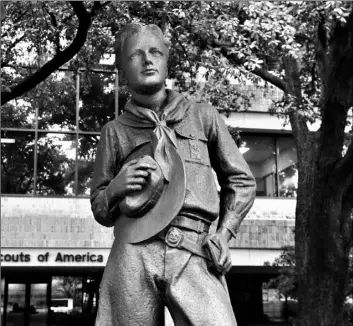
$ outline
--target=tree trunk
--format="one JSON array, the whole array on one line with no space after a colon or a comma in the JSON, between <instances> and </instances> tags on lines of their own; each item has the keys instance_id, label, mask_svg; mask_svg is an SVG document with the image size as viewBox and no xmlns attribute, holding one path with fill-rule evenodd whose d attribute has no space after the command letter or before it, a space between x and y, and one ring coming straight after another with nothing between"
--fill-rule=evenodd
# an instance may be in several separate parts
<instances>
[{"instance_id":1,"label":"tree trunk","mask_svg":"<svg viewBox=\"0 0 353 326\"><path fill-rule=\"evenodd\" d=\"M314 200L310 200L310 192L305 198L305 192L301 193L302 198L298 201L298 205L303 203L306 207L311 207L310 216L305 216L306 212L298 206L297 213L297 219L310 221L306 227L296 227L296 241L299 249L297 253L298 283L298 316L296 326L333 326L344 325L343 318L343 307L348 276L348 265L349 243L342 237L342 233L349 233L350 223L340 224L340 220L350 220L350 214L348 210L341 210L339 196L334 190L325 188L320 191L315 190ZM310 237L306 236L310 233Z\"/></svg>"},{"instance_id":2,"label":"tree trunk","mask_svg":"<svg viewBox=\"0 0 353 326\"><path fill-rule=\"evenodd\" d=\"M344 132L348 109L352 104L353 72L351 63L353 56L353 38L352 34L353 16L353 11L348 20L347 26L337 24L334 30L327 59L327 65L324 73L321 77L326 85L323 96L324 100L321 108L322 116L322 124L317 138L312 137L300 123L300 116L291 118L291 125L297 141L298 157L298 172L299 176L296 215L295 243L296 265L298 288L298 308L296 322L296 326L344 326L344 304L347 288L349 265L349 252L352 245L353 170L351 157L346 156L342 164L342 147L344 140ZM287 63L286 70L290 90L300 102L299 90L300 86L296 68L293 62ZM352 151L352 144L348 150Z\"/></svg>"},{"instance_id":3,"label":"tree trunk","mask_svg":"<svg viewBox=\"0 0 353 326\"><path fill-rule=\"evenodd\" d=\"M299 175L296 214L296 232L295 236L296 256L296 265L298 281L298 310L296 326L339 326L344 325L344 302L347 288L349 259L349 251L352 245L352 220L351 215L353 203L352 190L353 169L344 174L336 168L339 161L340 153L344 135L344 128L338 127L346 117L342 106L337 102L327 101L326 105L331 107L331 112L337 116L324 116L319 140L315 140L310 136L298 143L298 169ZM325 119L329 119L329 123L325 123Z\"/></svg>"},{"instance_id":4,"label":"tree trunk","mask_svg":"<svg viewBox=\"0 0 353 326\"><path fill-rule=\"evenodd\" d=\"M295 326L344 326L344 303L347 289L349 260L349 252L352 245L352 220L351 215L353 203L352 191L353 169L344 174L339 170L335 169L339 161L340 153L344 135L344 128L337 127L346 119L342 105L337 102L327 101L326 105L331 107L331 111L336 115L336 119L328 113L328 117L323 116L323 122L320 132L320 139L316 141L316 147L312 148L313 155L304 155L309 151L310 140L299 144L298 153L299 186L296 213L296 263L298 282L298 314ZM329 119L329 123L325 123L325 119Z\"/></svg>"}]
</instances>

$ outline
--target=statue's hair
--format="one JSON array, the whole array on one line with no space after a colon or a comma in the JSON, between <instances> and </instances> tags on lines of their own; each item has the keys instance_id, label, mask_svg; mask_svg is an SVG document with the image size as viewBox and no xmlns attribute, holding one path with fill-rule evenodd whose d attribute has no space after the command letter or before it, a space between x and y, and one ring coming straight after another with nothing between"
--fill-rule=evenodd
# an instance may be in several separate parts
<instances>
[{"instance_id":1,"label":"statue's hair","mask_svg":"<svg viewBox=\"0 0 353 326\"><path fill-rule=\"evenodd\" d=\"M152 34L158 37L163 42L167 49L167 56L168 58L170 44L168 40L164 36L162 30L156 25L152 24L146 25L139 23L130 23L123 26L116 36L116 40L114 48L115 48L115 53L116 57L115 64L117 69L121 69L121 62L123 47L124 49L125 40L129 37L133 35L147 32Z\"/></svg>"}]
</instances>

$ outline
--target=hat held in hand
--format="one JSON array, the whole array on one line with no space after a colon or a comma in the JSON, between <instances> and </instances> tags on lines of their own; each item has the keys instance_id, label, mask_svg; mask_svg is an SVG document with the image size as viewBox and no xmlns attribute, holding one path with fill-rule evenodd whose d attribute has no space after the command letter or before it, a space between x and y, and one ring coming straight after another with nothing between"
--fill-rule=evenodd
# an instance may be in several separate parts
<instances>
[{"instance_id":1,"label":"hat held in hand","mask_svg":"<svg viewBox=\"0 0 353 326\"><path fill-rule=\"evenodd\" d=\"M165 182L163 174L158 164L150 155L145 155L139 158L139 162L152 162L158 167L154 170L148 169L149 176L146 183L141 190L132 192L127 195L119 204L120 211L125 214L129 217L139 218L145 215L156 203L160 197L163 191Z\"/></svg>"},{"instance_id":2,"label":"hat held in hand","mask_svg":"<svg viewBox=\"0 0 353 326\"><path fill-rule=\"evenodd\" d=\"M175 147L170 146L168 150L168 159L170 171L167 181L157 160L153 159L153 147L151 142L147 142L134 149L123 162L125 163L135 159L148 160L152 160L156 162L157 168L154 170L150 170L150 177L143 189L138 191L129 193L119 204L121 213L117 218L114 227L114 234L115 238L124 243L137 243L148 239L155 235L165 228L179 213L184 202L186 188L185 169L183 161Z\"/></svg>"}]
</instances>

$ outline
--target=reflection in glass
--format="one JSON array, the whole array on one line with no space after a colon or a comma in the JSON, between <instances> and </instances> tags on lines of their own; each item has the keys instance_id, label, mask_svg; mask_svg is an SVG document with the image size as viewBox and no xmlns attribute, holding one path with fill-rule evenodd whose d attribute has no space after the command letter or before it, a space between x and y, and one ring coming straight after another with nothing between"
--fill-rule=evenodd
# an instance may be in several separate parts
<instances>
[{"instance_id":1,"label":"reflection in glass","mask_svg":"<svg viewBox=\"0 0 353 326\"><path fill-rule=\"evenodd\" d=\"M47 324L48 307L47 302L47 289L48 283L35 283L31 285L30 300L30 325L41 326L46 326Z\"/></svg>"},{"instance_id":2,"label":"reflection in glass","mask_svg":"<svg viewBox=\"0 0 353 326\"><path fill-rule=\"evenodd\" d=\"M99 137L98 135L83 135L79 138L78 157L78 195L89 196L90 194L90 185L93 173L93 169L96 153L96 148L98 143Z\"/></svg>"},{"instance_id":3,"label":"reflection in glass","mask_svg":"<svg viewBox=\"0 0 353 326\"><path fill-rule=\"evenodd\" d=\"M277 141L278 153L279 153L278 158L279 184L279 196L284 197L296 197L297 193L298 183L298 173L296 163L297 165L297 154L294 139L289 137L278 137Z\"/></svg>"},{"instance_id":4,"label":"reflection in glass","mask_svg":"<svg viewBox=\"0 0 353 326\"><path fill-rule=\"evenodd\" d=\"M100 131L103 126L109 121L114 119L115 115L115 73L85 73L80 73L80 99L79 122L79 127L81 131Z\"/></svg>"},{"instance_id":5,"label":"reflection in glass","mask_svg":"<svg viewBox=\"0 0 353 326\"><path fill-rule=\"evenodd\" d=\"M72 325L76 322L77 325L80 325L82 310L82 277L60 276L52 276L51 293L50 316L50 325L54 326L59 325Z\"/></svg>"},{"instance_id":6,"label":"reflection in glass","mask_svg":"<svg viewBox=\"0 0 353 326\"><path fill-rule=\"evenodd\" d=\"M38 138L38 152L37 175L36 193L42 195L74 195L76 147L76 140L75 135L67 134L39 133Z\"/></svg>"},{"instance_id":7,"label":"reflection in glass","mask_svg":"<svg viewBox=\"0 0 353 326\"><path fill-rule=\"evenodd\" d=\"M256 196L276 196L276 161L275 142L274 137L266 136L244 136L242 138L243 142L240 149L256 180L257 186Z\"/></svg>"},{"instance_id":8,"label":"reflection in glass","mask_svg":"<svg viewBox=\"0 0 353 326\"><path fill-rule=\"evenodd\" d=\"M20 128L33 129L35 126L35 106L33 102L33 95L35 91L31 90L23 95L15 99L8 102L1 106L1 127L16 128ZM18 67L10 67L6 66L1 68L1 89L11 88L20 80L22 80L28 77L29 71L25 69Z\"/></svg>"},{"instance_id":9,"label":"reflection in glass","mask_svg":"<svg viewBox=\"0 0 353 326\"><path fill-rule=\"evenodd\" d=\"M35 129L35 107L32 103L28 101L28 98L24 97L20 97L13 100L1 106L1 123L2 127L14 128L18 128Z\"/></svg>"},{"instance_id":10,"label":"reflection in glass","mask_svg":"<svg viewBox=\"0 0 353 326\"><path fill-rule=\"evenodd\" d=\"M38 116L38 128L53 131L62 131L75 130L76 126L76 78L74 73L70 71L57 71L49 76L45 81L40 84L36 91L38 93L36 99L35 105L38 106L39 115Z\"/></svg>"},{"instance_id":11,"label":"reflection in glass","mask_svg":"<svg viewBox=\"0 0 353 326\"><path fill-rule=\"evenodd\" d=\"M25 299L26 289L26 285L22 283L8 283L8 297L7 312L6 325L20 326L24 325L25 319L25 310L26 306Z\"/></svg>"},{"instance_id":12,"label":"reflection in glass","mask_svg":"<svg viewBox=\"0 0 353 326\"><path fill-rule=\"evenodd\" d=\"M1 132L1 193L6 194L29 194L33 192L34 178L34 144L35 134L26 132L6 132Z\"/></svg>"}]
</instances>

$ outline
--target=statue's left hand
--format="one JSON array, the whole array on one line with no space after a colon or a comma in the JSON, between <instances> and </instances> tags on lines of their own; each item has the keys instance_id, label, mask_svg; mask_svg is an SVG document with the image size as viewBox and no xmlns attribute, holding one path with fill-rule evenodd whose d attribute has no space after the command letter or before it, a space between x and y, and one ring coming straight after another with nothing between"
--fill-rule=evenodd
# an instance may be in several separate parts
<instances>
[{"instance_id":1,"label":"statue's left hand","mask_svg":"<svg viewBox=\"0 0 353 326\"><path fill-rule=\"evenodd\" d=\"M207 235L205 239L203 244L209 252L212 259L212 264L218 272L222 274L226 274L230 270L232 266L230 252L227 238L223 234L217 233Z\"/></svg>"}]
</instances>

